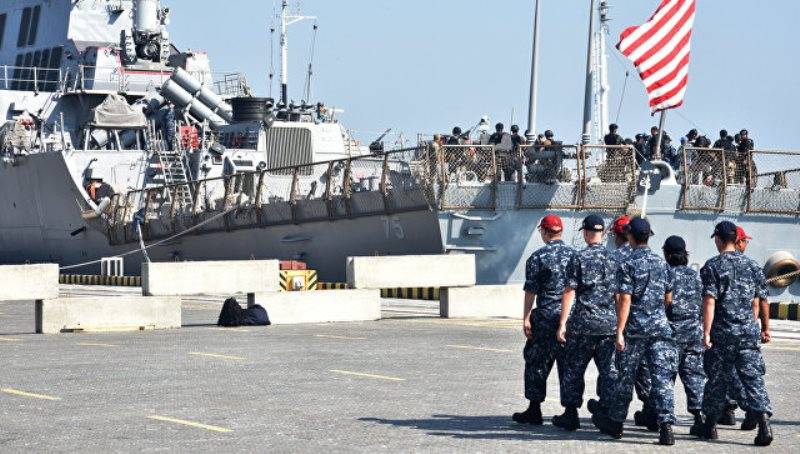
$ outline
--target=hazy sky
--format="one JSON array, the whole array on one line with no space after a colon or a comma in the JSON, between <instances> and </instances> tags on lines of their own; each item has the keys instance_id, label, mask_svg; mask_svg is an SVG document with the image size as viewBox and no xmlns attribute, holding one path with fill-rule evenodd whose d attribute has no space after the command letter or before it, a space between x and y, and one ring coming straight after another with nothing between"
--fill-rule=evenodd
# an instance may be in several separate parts
<instances>
[{"instance_id":1,"label":"hazy sky","mask_svg":"<svg viewBox=\"0 0 800 454\"><path fill-rule=\"evenodd\" d=\"M320 17L315 64L314 98L346 110L341 120L366 140L389 126L410 135L448 131L455 125L470 127L485 113L494 121L509 122L513 109L523 130L526 125L533 0L303 0L302 13ZM800 43L795 30L800 13L800 0L698 0L688 91L685 106L668 114L667 130L676 138L695 126L714 140L722 126L732 132L747 127L759 148L800 148ZM267 94L267 75L270 64L269 33L273 9L273 0L234 0L222 2L188 0L164 0L173 10L171 33L178 47L209 51L214 71L244 72L259 95ZM581 130L589 0L542 0L540 93L537 130L552 129L566 142L578 142ZM623 27L644 23L660 0L612 0L609 64L611 83L611 121L617 118L624 136L632 136L656 123L650 116L644 89L634 69L613 47ZM299 101L302 96L311 37L311 22L293 26L290 35L290 97ZM631 71L625 96L621 97L627 69ZM280 67L276 53L275 71Z\"/></svg>"}]
</instances>

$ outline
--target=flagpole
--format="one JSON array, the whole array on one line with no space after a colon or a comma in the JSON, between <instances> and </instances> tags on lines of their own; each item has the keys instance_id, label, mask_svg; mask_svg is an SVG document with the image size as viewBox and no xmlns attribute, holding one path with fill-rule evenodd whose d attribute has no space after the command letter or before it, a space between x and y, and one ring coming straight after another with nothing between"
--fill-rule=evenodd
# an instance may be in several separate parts
<instances>
[{"instance_id":1,"label":"flagpole","mask_svg":"<svg viewBox=\"0 0 800 454\"><path fill-rule=\"evenodd\" d=\"M538 55L539 53L539 15L540 9L539 0L535 0L534 11L534 15L532 51L531 76L530 83L529 113L528 118L528 127L525 134L527 139L532 142L536 139L536 120L537 98Z\"/></svg>"},{"instance_id":2,"label":"flagpole","mask_svg":"<svg viewBox=\"0 0 800 454\"><path fill-rule=\"evenodd\" d=\"M590 15L589 34L587 50L587 58L586 73L583 122L582 139L582 144L587 145L591 140L592 106L593 82L594 73L592 63L594 36L594 20L596 0L591 0L590 5Z\"/></svg>"},{"instance_id":3,"label":"flagpole","mask_svg":"<svg viewBox=\"0 0 800 454\"><path fill-rule=\"evenodd\" d=\"M660 111L659 131L657 137L656 146L652 158L654 160L662 160L662 154L661 152L664 133L665 124L666 116L666 109Z\"/></svg>"}]
</instances>

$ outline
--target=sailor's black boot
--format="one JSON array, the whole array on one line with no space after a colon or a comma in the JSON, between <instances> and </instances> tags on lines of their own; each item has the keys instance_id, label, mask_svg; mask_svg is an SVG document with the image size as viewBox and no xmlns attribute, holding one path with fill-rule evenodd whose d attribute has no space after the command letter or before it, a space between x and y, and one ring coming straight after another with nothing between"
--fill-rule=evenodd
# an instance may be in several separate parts
<instances>
[{"instance_id":1,"label":"sailor's black boot","mask_svg":"<svg viewBox=\"0 0 800 454\"><path fill-rule=\"evenodd\" d=\"M575 431L579 429L581 425L577 409L576 407L566 407L564 413L561 415L557 415L552 418L553 425L564 429L568 431Z\"/></svg>"},{"instance_id":2,"label":"sailor's black boot","mask_svg":"<svg viewBox=\"0 0 800 454\"><path fill-rule=\"evenodd\" d=\"M694 417L693 424L690 429L690 435L695 436L701 436L705 419L702 414L700 410L691 410L690 412Z\"/></svg>"},{"instance_id":3,"label":"sailor's black boot","mask_svg":"<svg viewBox=\"0 0 800 454\"><path fill-rule=\"evenodd\" d=\"M634 421L636 426L642 427L646 427L648 431L655 432L659 432L659 426L656 413L650 406L644 406L642 410L634 413Z\"/></svg>"},{"instance_id":4,"label":"sailor's black boot","mask_svg":"<svg viewBox=\"0 0 800 454\"><path fill-rule=\"evenodd\" d=\"M747 411L741 425L741 430L746 431L750 431L756 429L758 425L758 414L753 412Z\"/></svg>"},{"instance_id":5,"label":"sailor's black boot","mask_svg":"<svg viewBox=\"0 0 800 454\"><path fill-rule=\"evenodd\" d=\"M702 426L700 431L699 438L710 440L718 440L718 434L716 425L716 421L714 418L706 417L706 420Z\"/></svg>"},{"instance_id":6,"label":"sailor's black boot","mask_svg":"<svg viewBox=\"0 0 800 454\"><path fill-rule=\"evenodd\" d=\"M762 413L757 415L758 432L753 444L757 446L769 446L773 440L773 436L770 425L769 417L766 413Z\"/></svg>"},{"instance_id":7,"label":"sailor's black boot","mask_svg":"<svg viewBox=\"0 0 800 454\"><path fill-rule=\"evenodd\" d=\"M735 409L738 408L734 405L727 405L723 413L720 417L717 422L718 425L732 426L736 425Z\"/></svg>"},{"instance_id":8,"label":"sailor's black boot","mask_svg":"<svg viewBox=\"0 0 800 454\"><path fill-rule=\"evenodd\" d=\"M623 423L614 421L604 414L599 413L593 415L591 419L595 427L599 429L601 433L608 435L616 439L621 439L623 432Z\"/></svg>"},{"instance_id":9,"label":"sailor's black boot","mask_svg":"<svg viewBox=\"0 0 800 454\"><path fill-rule=\"evenodd\" d=\"M540 405L541 404L537 403L531 402L528 408L524 412L518 413L514 413L512 416L513 421L523 424L538 425L543 425L543 420Z\"/></svg>"},{"instance_id":10,"label":"sailor's black boot","mask_svg":"<svg viewBox=\"0 0 800 454\"><path fill-rule=\"evenodd\" d=\"M659 444L669 446L675 445L675 440L672 425L671 423L665 423L660 423L659 432Z\"/></svg>"},{"instance_id":11,"label":"sailor's black boot","mask_svg":"<svg viewBox=\"0 0 800 454\"><path fill-rule=\"evenodd\" d=\"M606 410L599 400L595 399L589 399L587 403L587 407L588 411L592 414L596 414L602 412Z\"/></svg>"}]
</instances>

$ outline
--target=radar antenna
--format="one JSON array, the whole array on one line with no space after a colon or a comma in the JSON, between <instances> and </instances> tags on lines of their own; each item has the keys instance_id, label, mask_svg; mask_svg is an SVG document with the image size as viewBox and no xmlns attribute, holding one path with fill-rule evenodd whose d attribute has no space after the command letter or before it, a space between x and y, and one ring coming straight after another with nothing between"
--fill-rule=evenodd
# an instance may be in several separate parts
<instances>
[{"instance_id":1,"label":"radar antenna","mask_svg":"<svg viewBox=\"0 0 800 454\"><path fill-rule=\"evenodd\" d=\"M288 106L288 27L296 23L307 20L316 20L317 18L313 16L303 16L299 14L299 11L293 15L289 12L289 0L282 0L282 4L280 17L281 19L280 35L281 57L281 101L284 106Z\"/></svg>"}]
</instances>

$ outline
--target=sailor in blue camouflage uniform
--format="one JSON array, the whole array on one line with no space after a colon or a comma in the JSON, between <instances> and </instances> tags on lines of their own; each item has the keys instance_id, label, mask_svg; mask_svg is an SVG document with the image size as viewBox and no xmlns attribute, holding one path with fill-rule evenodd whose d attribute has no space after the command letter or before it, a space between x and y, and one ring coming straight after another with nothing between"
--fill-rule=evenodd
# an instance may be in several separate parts
<instances>
[{"instance_id":1,"label":"sailor in blue camouflage uniform","mask_svg":"<svg viewBox=\"0 0 800 454\"><path fill-rule=\"evenodd\" d=\"M737 403L745 412L745 417L741 425L741 430L753 430L757 428L757 415L747 410L740 381L733 366L730 371L733 378L733 385L729 392L729 396L734 396L736 399L728 398L729 404L726 408L726 412L719 419L718 424L735 425L736 421L734 412ZM771 343L770 317L769 312L769 294L768 285L762 267L752 258L745 256L750 263L758 282L759 310L759 317L761 324L761 343ZM744 255L752 239L741 226L737 226L736 250Z\"/></svg>"},{"instance_id":2,"label":"sailor in blue camouflage uniform","mask_svg":"<svg viewBox=\"0 0 800 454\"><path fill-rule=\"evenodd\" d=\"M702 308L702 286L699 273L688 266L688 254L685 241L680 236L671 236L666 240L662 249L666 260L670 267L670 275L673 291L672 304L667 307L667 315L673 330L678 349L677 371L680 376L687 399L687 409L694 417L694 424L689 432L693 434L699 434L704 422L702 412L703 392L706 380L706 376L703 366L702 326L701 322ZM672 378L673 385L676 379L675 373Z\"/></svg>"},{"instance_id":3,"label":"sailor in blue camouflage uniform","mask_svg":"<svg viewBox=\"0 0 800 454\"><path fill-rule=\"evenodd\" d=\"M756 446L769 446L773 440L770 421L772 410L764 378L766 367L760 348L760 331L757 321L760 298L760 276L755 271L749 259L736 250L736 225L724 220L715 227L713 238L720 255L708 260L701 270L704 298L703 320L705 353L704 364L708 379L704 392L703 410L708 417L699 436L706 439L718 439L716 427L719 415L725 410L726 394L732 383L731 368L735 369L743 389L742 398L745 409L757 422L758 432L754 442Z\"/></svg>"},{"instance_id":4,"label":"sailor in blue camouflage uniform","mask_svg":"<svg viewBox=\"0 0 800 454\"><path fill-rule=\"evenodd\" d=\"M657 417L650 404L650 390L652 386L646 360L645 358L641 363L636 375L635 387L634 387L637 397L642 403L642 410L634 412L634 421L637 426L643 426L652 431L658 431ZM613 235L614 242L616 249L611 252L611 258L619 265L625 263L629 258L633 250L628 241L627 230L630 221L630 217L626 215L622 215L616 219L610 229ZM590 399L586 406L592 414L603 410L602 406L598 400Z\"/></svg>"},{"instance_id":5,"label":"sailor in blue camouflage uniform","mask_svg":"<svg viewBox=\"0 0 800 454\"><path fill-rule=\"evenodd\" d=\"M563 349L556 339L556 332L560 317L562 296L565 289L567 266L575 253L574 249L566 245L561 239L563 228L562 220L557 216L550 214L543 218L539 226L540 234L545 245L533 253L526 263L526 281L524 287L525 294L523 320L523 329L527 340L523 353L525 364L524 382L525 396L530 402L528 408L523 412L514 414L512 418L515 422L537 425L542 425L541 403L546 397L546 381L555 362L560 378L563 373L562 356ZM536 308L532 310L535 299Z\"/></svg>"},{"instance_id":6,"label":"sailor in blue camouflage uniform","mask_svg":"<svg viewBox=\"0 0 800 454\"><path fill-rule=\"evenodd\" d=\"M650 402L656 412L659 425L659 443L663 445L674 445L674 436L672 426L675 421L672 377L676 370L677 352L672 329L666 316L666 307L671 304L672 290L668 266L664 259L653 252L647 245L652 233L649 222L641 218L635 218L630 221L628 229L629 240L634 250L628 260L617 269L617 289L619 296L617 303L617 323L616 336L618 379L613 398L608 402L608 411L595 413L592 417L593 423L604 433L616 438L622 437L624 422L627 416L632 396L636 374L642 360L646 359L650 367L652 385Z\"/></svg>"},{"instance_id":7,"label":"sailor in blue camouflage uniform","mask_svg":"<svg viewBox=\"0 0 800 454\"><path fill-rule=\"evenodd\" d=\"M598 373L596 388L602 405L608 402L616 382L614 331L616 326L615 301L614 297L616 264L610 257L609 251L601 244L605 227L601 216L591 215L585 218L581 228L587 246L573 257L567 269L567 287L562 300L561 316L557 336L558 341L565 346L562 377L560 391L561 403L565 408L564 414L553 417L553 425L572 431L581 428L577 410L582 406L585 385L584 377L589 361L594 360Z\"/></svg>"}]
</instances>

